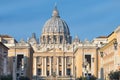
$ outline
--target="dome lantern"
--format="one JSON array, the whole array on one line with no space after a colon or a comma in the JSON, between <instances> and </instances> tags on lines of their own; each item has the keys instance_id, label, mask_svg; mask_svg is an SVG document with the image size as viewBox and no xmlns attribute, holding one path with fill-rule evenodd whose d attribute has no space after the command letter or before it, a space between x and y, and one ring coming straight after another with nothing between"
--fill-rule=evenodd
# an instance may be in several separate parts
<instances>
[{"instance_id":1,"label":"dome lantern","mask_svg":"<svg viewBox=\"0 0 120 80\"><path fill-rule=\"evenodd\" d=\"M60 17L59 14L59 12L56 5L55 5L52 15L52 17Z\"/></svg>"}]
</instances>

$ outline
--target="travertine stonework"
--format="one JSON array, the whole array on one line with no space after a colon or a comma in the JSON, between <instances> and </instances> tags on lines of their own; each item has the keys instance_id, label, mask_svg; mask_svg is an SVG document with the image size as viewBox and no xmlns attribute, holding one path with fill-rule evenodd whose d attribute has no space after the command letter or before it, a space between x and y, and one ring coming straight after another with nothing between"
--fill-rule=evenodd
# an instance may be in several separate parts
<instances>
[{"instance_id":1,"label":"travertine stonework","mask_svg":"<svg viewBox=\"0 0 120 80\"><path fill-rule=\"evenodd\" d=\"M13 75L13 80L15 80L21 76L25 76L30 78L30 80L38 80L45 79L52 80L56 79L56 80L60 79L72 80L80 77L81 76L89 76L93 75L98 78L102 80L104 79L108 79L108 74L112 71L119 70L120 68L120 61L119 63L120 57L120 50L119 46L120 42L120 27L119 27L109 35L107 36L102 36L95 38L91 41L89 41L86 39L83 41L80 40L78 36L76 36L73 40L71 36L69 28L66 22L62 19L60 17L57 7L55 7L52 14L52 17L46 21L43 27L39 42L36 38L35 34L32 34L32 38L31 36L27 41L27 42L22 39L18 42L12 37L11 37L7 35L0 35L0 42L1 42L9 48L8 53L8 73ZM115 43L117 43L116 45L115 47Z\"/></svg>"}]
</instances>

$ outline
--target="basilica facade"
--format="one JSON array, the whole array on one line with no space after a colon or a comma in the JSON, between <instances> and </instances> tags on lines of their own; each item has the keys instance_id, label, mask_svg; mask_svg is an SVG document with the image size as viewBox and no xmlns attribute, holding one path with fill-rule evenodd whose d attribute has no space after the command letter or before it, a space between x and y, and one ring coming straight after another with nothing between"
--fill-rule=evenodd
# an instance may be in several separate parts
<instances>
[{"instance_id":1,"label":"basilica facade","mask_svg":"<svg viewBox=\"0 0 120 80\"><path fill-rule=\"evenodd\" d=\"M13 78L13 80L19 80L20 75L21 76L25 76L30 78L30 80L62 80L60 79L67 80L75 80L75 79L80 77L81 76L94 76L100 79L107 79L109 73L113 70L119 70L119 66L115 66L119 64L118 60L116 62L116 59L120 58L119 51L120 51L118 46L120 41L119 39L120 27L117 28L113 33L108 36L102 36L95 38L91 41L88 41L86 38L84 41L80 41L79 37L77 35L73 40L70 34L70 32L69 27L66 22L62 19L60 17L57 7L55 7L52 13L52 17L46 21L43 27L42 32L39 39L39 42L36 38L35 34L31 34L33 35L26 41L25 42L22 38L18 43L13 37L6 35L0 35L0 42L1 42L9 48L8 53L8 74L12 74ZM117 51L113 49L115 41L116 43L117 41ZM107 54L108 52L110 56L105 55L105 52L105 50ZM110 67L114 65L115 69ZM107 70L109 67L109 71Z\"/></svg>"},{"instance_id":2,"label":"basilica facade","mask_svg":"<svg viewBox=\"0 0 120 80\"><path fill-rule=\"evenodd\" d=\"M74 50L73 45L71 45L71 38L69 28L66 22L60 18L59 13L56 7L55 8L53 11L52 17L48 20L46 22L43 28L42 33L40 37L40 44L36 44L32 45L34 46L35 53L33 55L33 76L37 76L37 78L45 78L49 79L58 78L56 79L68 78L69 80L69 77L74 78L75 78L75 63Z\"/></svg>"},{"instance_id":3,"label":"basilica facade","mask_svg":"<svg viewBox=\"0 0 120 80\"><path fill-rule=\"evenodd\" d=\"M93 59L97 59L96 58L97 53L96 48L97 48L95 44L91 43L88 41L87 40L83 43L82 44L77 36L76 37L73 42L70 34L69 28L66 22L62 19L61 19L58 11L56 7L55 7L53 11L52 16L49 20L46 21L43 27L42 33L40 37L40 44L35 44L33 45L34 49L33 60L33 76L37 78L38 79L69 79L75 79L76 77L80 77L80 75L84 75L84 76L88 74L91 75L96 75L97 73L96 64L97 64L96 60L93 62L92 58ZM86 67L87 71L81 69L80 71L79 67ZM81 54L84 54L85 59L80 58ZM94 65L94 68L90 67ZM88 49L89 51L89 52L87 51ZM84 65L83 63L84 61ZM84 46L84 49L83 48ZM82 50L82 53L81 51ZM83 51L84 50L84 53Z\"/></svg>"}]
</instances>

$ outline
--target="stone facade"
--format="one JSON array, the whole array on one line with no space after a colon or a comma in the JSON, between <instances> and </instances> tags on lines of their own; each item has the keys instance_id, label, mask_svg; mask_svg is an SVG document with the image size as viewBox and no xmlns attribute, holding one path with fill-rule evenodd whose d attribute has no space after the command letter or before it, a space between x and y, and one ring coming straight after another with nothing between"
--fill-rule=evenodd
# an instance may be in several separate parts
<instances>
[{"instance_id":1,"label":"stone facade","mask_svg":"<svg viewBox=\"0 0 120 80\"><path fill-rule=\"evenodd\" d=\"M7 71L8 73L13 75L13 80L15 80L21 76L30 77L28 78L32 79L32 66L29 66L33 64L32 63L33 50L29 44L23 40L20 40L20 42L18 42L12 37L6 35L2 35L1 37L0 35L1 42L3 43L9 48L8 53L8 71Z\"/></svg>"},{"instance_id":2,"label":"stone facade","mask_svg":"<svg viewBox=\"0 0 120 80\"><path fill-rule=\"evenodd\" d=\"M86 39L83 41L80 40L78 36L76 36L72 41L72 38L70 34L69 28L66 22L62 19L61 20L60 16L56 6L53 11L52 16L49 20L46 21L44 26L43 27L42 33L40 37L40 42L37 41L35 34L32 34L32 38L31 36L27 41L27 42L22 39L18 42L12 37L5 35L0 36L0 42L1 42L9 48L8 53L8 72L13 75L13 80L17 79L21 76L25 76L30 78L30 80L34 80L49 79L53 80L56 79L56 80L60 79L73 80L81 76L89 76L93 75L98 78L102 80L104 79L108 79L108 74L112 71L119 70L120 68L119 57L120 59L120 51L119 47L120 41L119 36L120 38L120 27L119 27L111 34L107 36L101 36L96 38L91 41L89 41Z\"/></svg>"},{"instance_id":3,"label":"stone facade","mask_svg":"<svg viewBox=\"0 0 120 80\"><path fill-rule=\"evenodd\" d=\"M103 72L102 72L104 79L110 80L109 79L109 74L110 72L119 71L120 69L120 50L119 46L120 42L119 38L120 36L120 27L117 28L117 29L113 31L109 36L108 34L108 39L107 37L108 41L107 44L100 48L100 52L102 55L101 60L100 64L101 62L101 68L103 68Z\"/></svg>"},{"instance_id":4,"label":"stone facade","mask_svg":"<svg viewBox=\"0 0 120 80\"><path fill-rule=\"evenodd\" d=\"M36 79L47 79L47 78L51 79L51 80L55 78L58 79L74 79L81 76L92 75L96 75L94 76L98 77L98 70L97 66L98 62L97 58L98 54L97 47L98 49L98 45L101 46L100 42L104 43L102 44L106 43L106 38L102 38L102 37L97 38L92 41L91 42L86 39L85 41L81 42L77 36L72 40L71 36L70 35L69 27L68 27L66 22L60 18L59 13L56 7L55 8L53 11L52 17L47 21L46 22L43 28L42 35L41 33L40 40L40 44L37 44L36 41L35 37L30 38L29 41L31 42L29 42L32 46L34 50L33 57L33 78Z\"/></svg>"}]
</instances>

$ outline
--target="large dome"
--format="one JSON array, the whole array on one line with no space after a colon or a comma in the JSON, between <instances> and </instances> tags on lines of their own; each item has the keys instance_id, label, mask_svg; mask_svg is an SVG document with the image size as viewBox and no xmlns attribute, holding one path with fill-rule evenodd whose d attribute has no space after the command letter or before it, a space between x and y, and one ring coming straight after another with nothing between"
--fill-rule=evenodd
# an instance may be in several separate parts
<instances>
[{"instance_id":1,"label":"large dome","mask_svg":"<svg viewBox=\"0 0 120 80\"><path fill-rule=\"evenodd\" d=\"M53 43L58 44L71 43L71 39L70 32L68 26L65 21L60 18L59 13L56 7L55 7L53 11L52 17L48 20L46 22L43 28L41 38L40 37L41 41L41 44L55 44Z\"/></svg>"},{"instance_id":2,"label":"large dome","mask_svg":"<svg viewBox=\"0 0 120 80\"><path fill-rule=\"evenodd\" d=\"M43 28L42 34L43 33L63 33L67 35L70 34L68 26L65 21L60 18L59 13L56 7L53 11L52 17L48 20L46 22Z\"/></svg>"}]
</instances>

